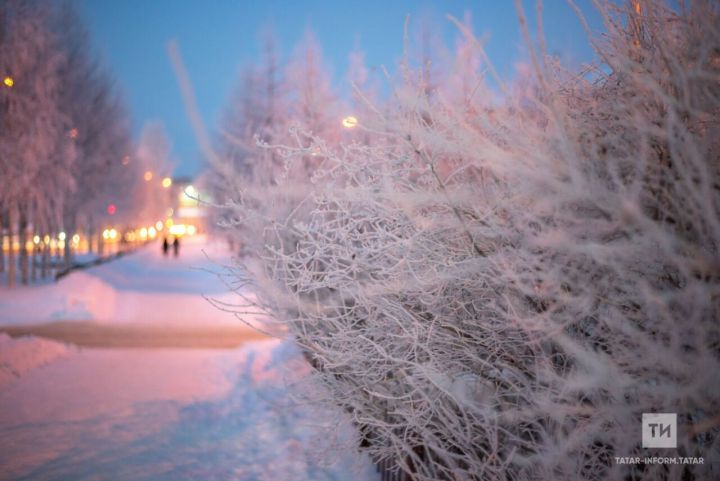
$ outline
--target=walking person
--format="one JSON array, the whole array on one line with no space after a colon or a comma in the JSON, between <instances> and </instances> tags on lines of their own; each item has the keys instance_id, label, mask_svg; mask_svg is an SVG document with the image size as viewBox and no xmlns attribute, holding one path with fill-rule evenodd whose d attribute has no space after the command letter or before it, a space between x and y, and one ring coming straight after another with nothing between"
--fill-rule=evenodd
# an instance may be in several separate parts
<instances>
[{"instance_id":1,"label":"walking person","mask_svg":"<svg viewBox=\"0 0 720 481\"><path fill-rule=\"evenodd\" d=\"M177 237L175 237L175 238L172 245L173 245L173 253L175 257L178 257L180 244L179 242L179 238Z\"/></svg>"},{"instance_id":2,"label":"walking person","mask_svg":"<svg viewBox=\"0 0 720 481\"><path fill-rule=\"evenodd\" d=\"M166 256L168 255L169 247L169 245L167 237L165 237L163 238L162 249L163 255Z\"/></svg>"}]
</instances>

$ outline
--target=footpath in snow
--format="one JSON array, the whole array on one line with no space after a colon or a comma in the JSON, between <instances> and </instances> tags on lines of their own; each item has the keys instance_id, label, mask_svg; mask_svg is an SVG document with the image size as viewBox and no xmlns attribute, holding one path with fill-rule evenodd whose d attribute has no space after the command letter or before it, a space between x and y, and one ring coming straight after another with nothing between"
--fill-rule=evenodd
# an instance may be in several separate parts
<instances>
[{"instance_id":1,"label":"footpath in snow","mask_svg":"<svg viewBox=\"0 0 720 481\"><path fill-rule=\"evenodd\" d=\"M219 277L203 269L217 270L230 259L223 247L198 240L184 244L179 258L163 257L156 245L104 265L71 274L57 283L13 290L0 290L0 326L26 327L58 322L76 338L86 331L105 338L95 345L135 347L87 348L32 336L12 338L0 332L0 481L35 480L171 481L196 480L376 480L378 476L369 460L357 452L346 413L302 402L309 367L291 342L272 339L258 341L249 327L231 343L232 349L207 349L198 347L221 347L228 329L243 325L236 317L213 307L203 296L226 302L238 302ZM179 333L182 340L171 348L155 348ZM126 336L122 342L113 343L115 336ZM210 344L203 336L215 339Z\"/></svg>"},{"instance_id":2,"label":"footpath in snow","mask_svg":"<svg viewBox=\"0 0 720 481\"><path fill-rule=\"evenodd\" d=\"M0 389L0 481L38 480L110 481L257 480L372 480L378 478L370 461L356 452L341 414L297 401L291 385L301 379L306 369L301 357L290 344L275 340L254 342L235 350L150 350L72 349L54 361L33 370Z\"/></svg>"},{"instance_id":3,"label":"footpath in snow","mask_svg":"<svg viewBox=\"0 0 720 481\"><path fill-rule=\"evenodd\" d=\"M230 260L230 254L223 243L210 243L202 236L184 239L179 257L163 256L157 243L149 244L138 251L102 265L74 272L55 283L11 289L0 289L0 325L38 324L61 321L90 321L102 323L143 323L175 325L201 324L205 325L238 324L236 317L212 306L203 296L225 303L238 303L238 297L231 292L218 274Z\"/></svg>"}]
</instances>

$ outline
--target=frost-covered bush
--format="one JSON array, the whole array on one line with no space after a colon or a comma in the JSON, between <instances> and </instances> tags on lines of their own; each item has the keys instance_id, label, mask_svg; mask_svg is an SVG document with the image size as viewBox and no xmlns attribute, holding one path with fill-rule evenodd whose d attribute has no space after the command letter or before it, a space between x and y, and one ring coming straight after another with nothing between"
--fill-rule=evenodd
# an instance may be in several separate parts
<instances>
[{"instance_id":1,"label":"frost-covered bush","mask_svg":"<svg viewBox=\"0 0 720 481\"><path fill-rule=\"evenodd\" d=\"M285 161L288 172L315 159L304 180L288 175L272 184L246 186L235 204L234 221L243 225L244 241L255 255L248 263L264 309L287 327L305 351L324 393L353 415L362 436L360 443L376 459L390 459L416 479L712 479L720 476L720 199L720 14L717 3L699 1L676 9L653 2L600 6L608 33L597 45L603 65L590 75L567 73L540 49L533 51L533 80L522 89L506 87L497 100L479 83L480 95L450 96L451 88L428 91L406 66L403 83L360 134L340 146L304 145L305 133L282 147L267 146ZM616 465L614 456L670 455L641 448L640 421L644 412L678 412L678 455L705 457L705 465Z\"/></svg>"}]
</instances>

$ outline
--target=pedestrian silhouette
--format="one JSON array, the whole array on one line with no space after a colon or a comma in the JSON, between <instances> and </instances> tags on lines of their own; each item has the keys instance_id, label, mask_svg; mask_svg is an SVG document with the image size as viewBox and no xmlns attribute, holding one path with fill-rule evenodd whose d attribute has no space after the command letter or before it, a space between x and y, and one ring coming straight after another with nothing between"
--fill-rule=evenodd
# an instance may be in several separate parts
<instances>
[{"instance_id":1,"label":"pedestrian silhouette","mask_svg":"<svg viewBox=\"0 0 720 481\"><path fill-rule=\"evenodd\" d=\"M179 247L180 245L178 236L177 238L176 236L173 242L173 252L175 257L177 257L179 253Z\"/></svg>"},{"instance_id":2,"label":"pedestrian silhouette","mask_svg":"<svg viewBox=\"0 0 720 481\"><path fill-rule=\"evenodd\" d=\"M164 237L163 241L162 246L163 255L166 256L168 255L169 245L167 237Z\"/></svg>"}]
</instances>

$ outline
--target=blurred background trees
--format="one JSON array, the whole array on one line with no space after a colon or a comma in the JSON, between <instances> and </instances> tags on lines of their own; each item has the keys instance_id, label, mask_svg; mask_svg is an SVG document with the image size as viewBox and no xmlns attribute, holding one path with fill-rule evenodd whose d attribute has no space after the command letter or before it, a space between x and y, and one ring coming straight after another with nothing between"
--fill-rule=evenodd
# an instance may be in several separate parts
<instances>
[{"instance_id":1,"label":"blurred background trees","mask_svg":"<svg viewBox=\"0 0 720 481\"><path fill-rule=\"evenodd\" d=\"M87 241L91 250L98 241L98 228L108 216L128 216L136 200L132 194L140 178L138 163L132 161L132 146L128 116L110 76L101 66L90 46L87 33L69 3L58 3L33 0L10 0L0 5L0 74L3 82L0 89L0 170L4 187L0 190L0 210L3 251L0 269L7 270L9 285L15 281L16 251L19 255L20 280L24 285L37 276L36 267L40 264L42 277L46 275L49 252L62 252L65 264L70 265L74 246Z\"/></svg>"}]
</instances>

